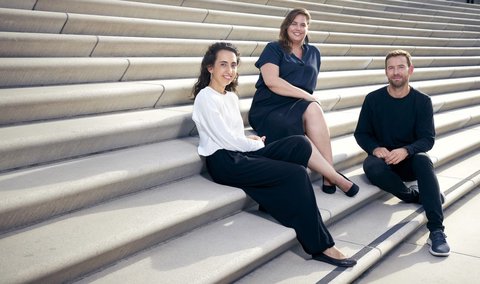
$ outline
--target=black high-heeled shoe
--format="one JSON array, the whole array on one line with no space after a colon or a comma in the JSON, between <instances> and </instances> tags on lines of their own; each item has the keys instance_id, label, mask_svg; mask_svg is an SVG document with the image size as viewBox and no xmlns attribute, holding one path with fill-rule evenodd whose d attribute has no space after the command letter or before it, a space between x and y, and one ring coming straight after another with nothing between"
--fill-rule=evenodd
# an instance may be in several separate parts
<instances>
[{"instance_id":1,"label":"black high-heeled shoe","mask_svg":"<svg viewBox=\"0 0 480 284\"><path fill-rule=\"evenodd\" d=\"M354 183L348 178L341 173L339 171L338 174L339 174L347 180L351 182L352 182L352 186L350 187L348 191L344 192L348 197L352 197L356 195L359 191L359 186Z\"/></svg>"},{"instance_id":2,"label":"black high-heeled shoe","mask_svg":"<svg viewBox=\"0 0 480 284\"><path fill-rule=\"evenodd\" d=\"M325 182L325 178L323 178L322 189L322 191L328 194L334 194L336 191L336 185L332 184L333 185L326 185Z\"/></svg>"}]
</instances>

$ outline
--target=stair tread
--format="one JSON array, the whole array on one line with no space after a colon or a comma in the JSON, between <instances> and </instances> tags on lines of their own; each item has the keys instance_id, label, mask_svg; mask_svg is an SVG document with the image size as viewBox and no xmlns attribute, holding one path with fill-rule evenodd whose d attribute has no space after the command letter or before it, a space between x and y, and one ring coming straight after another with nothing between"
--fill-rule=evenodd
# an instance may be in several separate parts
<instances>
[{"instance_id":1,"label":"stair tread","mask_svg":"<svg viewBox=\"0 0 480 284\"><path fill-rule=\"evenodd\" d=\"M253 220L249 221L249 227L231 233L232 237L228 237L231 232L224 232L225 226L231 225L230 230L235 230L236 222L242 222L239 215L244 213L236 215L199 229L163 245L157 246L145 252L122 261L112 267L79 281L79 283L113 283L122 279L129 279L129 281L155 282L154 279L168 279L174 282L188 280L195 276L202 271L209 271L206 281L230 281L237 274L237 270L244 270L246 265L243 259L248 258L253 262L259 261L250 249L245 249L242 244L253 239L258 239L253 247L267 251L266 244L273 245L274 241L269 242L269 236L264 235L268 229L264 229L265 225L258 224ZM376 248L370 247L375 240L403 221L420 206L400 202L395 198L383 195L378 199L373 198L372 194L368 205L357 210L352 217L345 218L329 227L339 248L351 255L364 250L369 250L377 261L390 247L381 245ZM247 275L242 283L274 283L280 281L315 282L335 271L335 267L319 262L309 260L309 256L297 245L260 268L251 275ZM447 190L454 183L460 181L473 171L470 167L471 172L465 172L453 179L450 175L446 181L440 176L443 191ZM368 262L371 257L361 257L359 265L350 272L350 281L355 278L352 274L358 275L368 267L362 262ZM317 201L320 208L331 207L332 202L317 188ZM425 217L419 216L406 226L410 232L419 227L418 220L425 222ZM405 237L405 233L400 231L388 236L390 241L398 242ZM217 247L226 242L233 242L228 253ZM382 219L386 226L378 226L378 222L371 222L372 218L378 221L380 215L386 217ZM469 163L480 160L480 153L468 160ZM379 190L363 182L361 186L378 192ZM251 231L253 227L257 228L254 235L245 236L245 231ZM208 237L202 234L207 231L209 232ZM228 279L223 279L224 275L230 275ZM362 173L360 169L353 173ZM236 259L234 268L232 259ZM468 190L474 186L470 185Z\"/></svg>"},{"instance_id":2,"label":"stair tread","mask_svg":"<svg viewBox=\"0 0 480 284\"><path fill-rule=\"evenodd\" d=\"M426 222L425 216L408 216L422 206L403 203L399 199L387 194L371 202L348 217L330 226L329 229L335 240L339 240L337 247L351 256L357 257L358 263L353 269L338 269L334 272L334 267L320 263L310 261L305 259L305 254L298 245L268 263L245 276L235 283L267 283L288 282L309 283L318 282L327 283L331 281L338 283L350 282L355 279L374 263L378 261L407 236L418 228L421 224ZM466 157L460 162L446 165L436 171L442 192L446 192L460 182L476 171L470 165L480 163L480 151ZM475 185L471 184L461 190L463 194L480 185L480 179ZM407 222L402 229L399 225L403 222ZM380 244L378 238L385 238ZM456 175L452 176L452 171L456 171ZM411 220L406 219L407 217L416 218ZM447 201L449 202L450 195L447 195Z\"/></svg>"},{"instance_id":3,"label":"stair tread","mask_svg":"<svg viewBox=\"0 0 480 284\"><path fill-rule=\"evenodd\" d=\"M114 255L119 253L123 257L139 246L152 245L156 242L165 241L160 238L163 229L169 230L175 230L183 226L170 223L172 218L163 218L169 214L182 218L182 210L190 211L190 216L199 216L200 219L209 217L204 215L213 214L218 217L215 213L205 213L203 209L213 206L212 196L231 206L233 198L237 204L240 197L241 206L237 206L236 210L240 210L244 204L245 195L238 189L231 188L224 191L224 187L196 176L191 179L184 180L161 187L157 190L143 191L137 194L118 199L43 222L15 232L8 233L0 238L0 251L2 255L8 255L9 262L1 267L7 277L23 277L27 274L34 279L41 273L47 273L64 263L66 267L78 265L85 260L97 257L97 263L104 254ZM320 193L317 198L324 220L328 221L336 216L355 209L378 195L378 189L369 188L365 184L364 177L353 176L350 171L349 175L365 189L360 192L357 198L348 199L340 193L330 197ZM435 147L448 146L455 142L459 149L459 141L471 140L467 138L479 133L479 129L468 129L439 139ZM18 266L29 267L31 272L16 276L10 274L17 274ZM448 159L448 155L454 155L455 150L450 148L450 153L445 153L438 159ZM18 257L26 251L32 254L29 258ZM199 201L192 200L188 195L198 194ZM51 255L49 248L55 248L57 252ZM195 183L196 192L192 194L191 189ZM84 246L78 246L79 242L89 244ZM173 227L163 228L164 223ZM319 192L319 184L315 184L315 188ZM106 262L113 261L106 256ZM349 141L350 149L353 141ZM431 150L435 159L435 151ZM160 216L152 218L152 214ZM40 264L40 268L33 263ZM48 263L49 269L45 269Z\"/></svg>"}]
</instances>

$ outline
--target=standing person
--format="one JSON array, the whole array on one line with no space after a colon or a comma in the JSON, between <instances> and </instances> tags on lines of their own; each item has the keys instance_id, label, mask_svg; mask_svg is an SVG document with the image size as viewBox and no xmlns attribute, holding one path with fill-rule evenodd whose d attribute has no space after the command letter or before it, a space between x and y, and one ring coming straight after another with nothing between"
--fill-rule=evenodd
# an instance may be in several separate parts
<instances>
[{"instance_id":1,"label":"standing person","mask_svg":"<svg viewBox=\"0 0 480 284\"><path fill-rule=\"evenodd\" d=\"M291 11L282 22L278 41L268 43L255 65L260 71L260 75L256 85L256 90L249 113L249 123L258 134L266 136L267 144L290 135L306 135L312 142L333 169L333 157L329 129L325 120L323 111L320 105L312 95L316 87L321 61L319 50L314 46L308 44L308 26L311 18L309 12L302 8ZM352 197L358 193L358 187L352 187L353 183L343 176L343 184L336 184L347 196ZM335 182L324 176L322 190L332 195L336 190Z\"/></svg>"},{"instance_id":2,"label":"standing person","mask_svg":"<svg viewBox=\"0 0 480 284\"><path fill-rule=\"evenodd\" d=\"M235 93L237 82L237 67L239 63L239 52L231 43L219 42L210 46L201 63L201 73L193 89L195 99L192 117L198 129L200 139L198 153L205 158L207 170L214 181L218 183L241 188L280 223L295 230L299 241L306 252L312 255L313 259L344 267L350 267L356 264L355 260L345 257L336 247L333 239L322 220L308 173L306 169L307 165L317 168L327 164L318 151L313 150L309 141L301 135L287 137L265 146L265 138L254 135L246 136L244 132L244 124L239 110L238 97Z\"/></svg>"},{"instance_id":3,"label":"standing person","mask_svg":"<svg viewBox=\"0 0 480 284\"><path fill-rule=\"evenodd\" d=\"M431 99L426 95L410 86L409 79L414 70L410 53L403 50L395 50L388 53L385 60L385 71L389 84L367 95L362 106L357 126L354 135L359 146L366 151L368 155L363 164L363 168L366 175L373 184L406 202L423 204L428 221L430 253L436 256L448 256L450 251L444 232L442 203L444 202L434 170L432 162L426 153L434 146L435 132ZM402 182L418 180L418 187L413 186L409 188Z\"/></svg>"}]
</instances>

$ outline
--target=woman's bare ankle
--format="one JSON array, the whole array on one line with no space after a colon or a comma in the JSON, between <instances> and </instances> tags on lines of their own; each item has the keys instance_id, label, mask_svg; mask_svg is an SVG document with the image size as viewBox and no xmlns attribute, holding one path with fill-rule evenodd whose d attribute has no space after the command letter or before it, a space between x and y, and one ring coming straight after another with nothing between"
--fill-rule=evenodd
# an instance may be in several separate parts
<instances>
[{"instance_id":1,"label":"woman's bare ankle","mask_svg":"<svg viewBox=\"0 0 480 284\"><path fill-rule=\"evenodd\" d=\"M324 251L323 250L323 255L324 254L332 258L337 259L345 259L346 257L343 253L334 246L329 248Z\"/></svg>"}]
</instances>

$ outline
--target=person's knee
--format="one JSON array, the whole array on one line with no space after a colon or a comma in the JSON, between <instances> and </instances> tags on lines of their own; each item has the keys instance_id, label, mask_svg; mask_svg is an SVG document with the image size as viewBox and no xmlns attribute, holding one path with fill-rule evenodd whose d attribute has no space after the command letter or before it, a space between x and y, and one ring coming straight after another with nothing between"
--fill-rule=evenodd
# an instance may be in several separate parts
<instances>
[{"instance_id":1,"label":"person's knee","mask_svg":"<svg viewBox=\"0 0 480 284\"><path fill-rule=\"evenodd\" d=\"M291 182L295 184L299 184L303 182L307 179L309 179L308 171L303 166L291 163L292 164L289 164L285 170L285 173L283 177L286 181Z\"/></svg>"},{"instance_id":2,"label":"person's knee","mask_svg":"<svg viewBox=\"0 0 480 284\"><path fill-rule=\"evenodd\" d=\"M384 161L384 160L374 156L369 155L364 161L363 164L363 169L366 175L370 180L374 180L378 177L382 176L388 169L388 167Z\"/></svg>"},{"instance_id":3,"label":"person's knee","mask_svg":"<svg viewBox=\"0 0 480 284\"><path fill-rule=\"evenodd\" d=\"M298 147L304 149L308 149L306 150L311 151L311 146L312 148L310 141L303 135L291 135L293 136L289 136L288 141L289 139L288 144L292 146L293 147Z\"/></svg>"},{"instance_id":4,"label":"person's knee","mask_svg":"<svg viewBox=\"0 0 480 284\"><path fill-rule=\"evenodd\" d=\"M427 167L429 168L433 168L433 164L429 156L425 153L418 153L414 155L413 154L412 161L413 167L418 168L423 168Z\"/></svg>"},{"instance_id":5,"label":"person's knee","mask_svg":"<svg viewBox=\"0 0 480 284\"><path fill-rule=\"evenodd\" d=\"M304 113L304 118L308 120L309 119L315 120L318 119L319 116L323 116L323 111L318 103L310 103L305 112Z\"/></svg>"}]
</instances>

